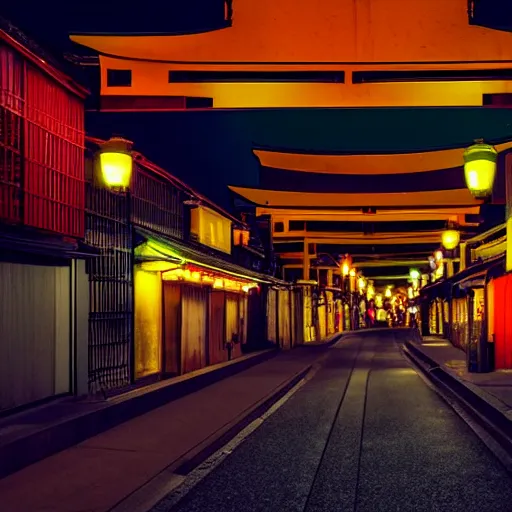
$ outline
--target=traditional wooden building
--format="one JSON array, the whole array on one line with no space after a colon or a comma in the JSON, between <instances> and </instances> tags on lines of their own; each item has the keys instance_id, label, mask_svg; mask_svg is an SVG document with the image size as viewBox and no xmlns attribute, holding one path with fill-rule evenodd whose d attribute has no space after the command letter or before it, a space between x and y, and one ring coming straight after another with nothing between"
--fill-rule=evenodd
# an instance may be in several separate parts
<instances>
[{"instance_id":1,"label":"traditional wooden building","mask_svg":"<svg viewBox=\"0 0 512 512\"><path fill-rule=\"evenodd\" d=\"M87 92L62 71L62 67L9 22L0 19L0 288L2 296L0 303L0 413L66 394L82 394L87 392L87 356L87 325L88 291L84 257L90 256L90 252L84 245L85 225L84 126L84 102Z\"/></svg>"}]
</instances>

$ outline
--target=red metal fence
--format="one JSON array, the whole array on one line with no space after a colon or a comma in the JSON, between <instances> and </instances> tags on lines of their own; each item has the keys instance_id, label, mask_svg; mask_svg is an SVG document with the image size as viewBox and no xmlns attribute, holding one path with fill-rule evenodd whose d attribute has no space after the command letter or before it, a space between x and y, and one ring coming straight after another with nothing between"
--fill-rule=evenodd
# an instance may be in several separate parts
<instances>
[{"instance_id":1,"label":"red metal fence","mask_svg":"<svg viewBox=\"0 0 512 512\"><path fill-rule=\"evenodd\" d=\"M67 236L82 238L84 234L84 217L85 199L84 176L84 108L82 100L5 44L0 43L0 221L33 227Z\"/></svg>"}]
</instances>

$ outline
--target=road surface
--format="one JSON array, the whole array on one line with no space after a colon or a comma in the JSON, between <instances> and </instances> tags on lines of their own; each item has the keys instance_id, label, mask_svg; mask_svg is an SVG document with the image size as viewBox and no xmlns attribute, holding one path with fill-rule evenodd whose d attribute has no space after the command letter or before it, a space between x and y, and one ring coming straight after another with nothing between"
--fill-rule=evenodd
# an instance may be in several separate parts
<instances>
[{"instance_id":1,"label":"road surface","mask_svg":"<svg viewBox=\"0 0 512 512\"><path fill-rule=\"evenodd\" d=\"M512 481L504 468L467 425L418 375L401 354L396 339L399 334L389 330L344 338L331 349L314 377L309 381L176 504L170 498L158 504L153 511L204 512L261 512L408 511L491 512L512 511Z\"/></svg>"}]
</instances>

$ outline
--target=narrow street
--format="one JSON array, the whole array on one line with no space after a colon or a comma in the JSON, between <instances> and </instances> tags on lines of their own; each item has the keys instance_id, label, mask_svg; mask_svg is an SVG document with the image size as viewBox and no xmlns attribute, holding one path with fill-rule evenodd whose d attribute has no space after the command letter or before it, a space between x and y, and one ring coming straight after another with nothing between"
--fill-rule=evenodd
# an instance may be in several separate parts
<instances>
[{"instance_id":1,"label":"narrow street","mask_svg":"<svg viewBox=\"0 0 512 512\"><path fill-rule=\"evenodd\" d=\"M509 510L512 499L512 481L506 471L468 426L414 371L399 350L399 332L376 331L362 335L346 337L332 347L316 375L308 382L177 503L176 498L168 497L154 507L154 511L176 510L181 512L302 511L312 512L329 511L501 511Z\"/></svg>"}]
</instances>

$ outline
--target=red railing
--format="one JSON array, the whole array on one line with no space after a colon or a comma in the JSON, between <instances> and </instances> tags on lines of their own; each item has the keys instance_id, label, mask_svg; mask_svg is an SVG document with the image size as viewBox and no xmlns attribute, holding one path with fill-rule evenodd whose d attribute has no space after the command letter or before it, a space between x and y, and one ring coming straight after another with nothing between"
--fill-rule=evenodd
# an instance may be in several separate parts
<instances>
[{"instance_id":1,"label":"red railing","mask_svg":"<svg viewBox=\"0 0 512 512\"><path fill-rule=\"evenodd\" d=\"M9 223L33 227L71 237L80 238L84 236L85 185L84 180L84 107L81 99L5 44L0 43L0 220Z\"/></svg>"}]
</instances>

